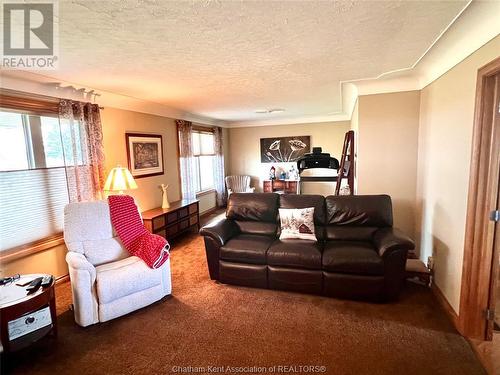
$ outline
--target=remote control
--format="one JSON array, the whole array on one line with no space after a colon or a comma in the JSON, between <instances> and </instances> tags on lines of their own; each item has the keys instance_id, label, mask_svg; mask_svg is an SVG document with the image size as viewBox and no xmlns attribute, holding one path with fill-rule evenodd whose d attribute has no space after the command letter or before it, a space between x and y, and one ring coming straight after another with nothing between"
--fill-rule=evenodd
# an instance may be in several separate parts
<instances>
[{"instance_id":1,"label":"remote control","mask_svg":"<svg viewBox=\"0 0 500 375\"><path fill-rule=\"evenodd\" d=\"M46 287L50 285L51 284L53 280L53 276L51 275L48 275L44 276L41 283L42 287Z\"/></svg>"},{"instance_id":2,"label":"remote control","mask_svg":"<svg viewBox=\"0 0 500 375\"><path fill-rule=\"evenodd\" d=\"M35 279L29 284L29 285L27 289L28 295L31 294L35 293L41 286L43 278L44 277L39 277Z\"/></svg>"}]
</instances>

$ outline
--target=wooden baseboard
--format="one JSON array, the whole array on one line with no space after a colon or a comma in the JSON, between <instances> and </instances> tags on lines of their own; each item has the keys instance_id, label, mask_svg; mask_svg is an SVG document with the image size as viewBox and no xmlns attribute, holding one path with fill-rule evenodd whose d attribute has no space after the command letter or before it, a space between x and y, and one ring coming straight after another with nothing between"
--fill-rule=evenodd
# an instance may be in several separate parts
<instances>
[{"instance_id":1,"label":"wooden baseboard","mask_svg":"<svg viewBox=\"0 0 500 375\"><path fill-rule=\"evenodd\" d=\"M200 218L202 218L214 213L215 212L219 209L216 205L215 207L212 208L207 210L202 213L200 213Z\"/></svg>"},{"instance_id":2,"label":"wooden baseboard","mask_svg":"<svg viewBox=\"0 0 500 375\"><path fill-rule=\"evenodd\" d=\"M434 283L433 283L431 287L431 289L434 295L441 306L445 311L449 318L452 322L457 330L459 330L458 325L458 316L438 286Z\"/></svg>"},{"instance_id":3,"label":"wooden baseboard","mask_svg":"<svg viewBox=\"0 0 500 375\"><path fill-rule=\"evenodd\" d=\"M59 276L61 277L56 278L56 285L59 284L70 281L70 277L68 273L67 275Z\"/></svg>"}]
</instances>

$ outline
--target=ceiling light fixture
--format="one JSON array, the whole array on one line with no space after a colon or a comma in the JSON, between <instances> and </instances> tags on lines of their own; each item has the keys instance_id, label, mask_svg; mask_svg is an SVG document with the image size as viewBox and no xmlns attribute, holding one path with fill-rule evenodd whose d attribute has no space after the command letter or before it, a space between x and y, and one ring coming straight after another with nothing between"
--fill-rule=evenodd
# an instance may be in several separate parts
<instances>
[{"instance_id":1,"label":"ceiling light fixture","mask_svg":"<svg viewBox=\"0 0 500 375\"><path fill-rule=\"evenodd\" d=\"M263 114L281 113L285 111L285 109L278 108L274 108L272 109L260 109L255 111L255 113L262 114Z\"/></svg>"},{"instance_id":2,"label":"ceiling light fixture","mask_svg":"<svg viewBox=\"0 0 500 375\"><path fill-rule=\"evenodd\" d=\"M277 108L275 109L271 109L270 108L269 113L281 113L285 111L284 109Z\"/></svg>"}]
</instances>

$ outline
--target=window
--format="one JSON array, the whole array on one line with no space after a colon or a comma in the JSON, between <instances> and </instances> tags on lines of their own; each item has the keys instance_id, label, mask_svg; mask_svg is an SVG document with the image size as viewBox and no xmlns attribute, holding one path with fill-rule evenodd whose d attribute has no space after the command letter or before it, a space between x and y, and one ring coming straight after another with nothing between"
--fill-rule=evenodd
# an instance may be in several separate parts
<instances>
[{"instance_id":1,"label":"window","mask_svg":"<svg viewBox=\"0 0 500 375\"><path fill-rule=\"evenodd\" d=\"M40 115L25 111L21 112L7 109L0 112L0 251L6 250L54 236L62 231L64 207L69 201L66 179L65 160L68 159L79 165L84 164L80 133L76 134L75 155L72 155L71 132L78 132L80 127L75 123L71 129L69 124L60 125L57 115Z\"/></svg>"},{"instance_id":2,"label":"window","mask_svg":"<svg viewBox=\"0 0 500 375\"><path fill-rule=\"evenodd\" d=\"M199 192L209 190L214 188L214 159L215 155L214 134L211 132L200 130L194 130L192 134L192 140L194 160L195 182L196 191Z\"/></svg>"}]
</instances>

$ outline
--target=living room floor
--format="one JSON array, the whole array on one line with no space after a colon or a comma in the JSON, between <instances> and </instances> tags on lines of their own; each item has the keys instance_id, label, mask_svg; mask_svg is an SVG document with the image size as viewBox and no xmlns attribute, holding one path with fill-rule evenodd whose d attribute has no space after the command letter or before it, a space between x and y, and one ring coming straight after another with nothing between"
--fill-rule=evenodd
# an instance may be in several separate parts
<instances>
[{"instance_id":1,"label":"living room floor","mask_svg":"<svg viewBox=\"0 0 500 375\"><path fill-rule=\"evenodd\" d=\"M457 333L428 288L409 282L398 303L380 304L349 301L317 296L270 290L254 289L221 284L209 280L202 238L194 233L178 241L171 255L172 262L173 296L148 307L115 320L85 328L77 326L68 307L71 302L70 283L59 284L56 289L57 295L59 338L40 341L25 352L20 352L12 357L7 365L8 372L19 374L151 374L179 372L175 366L288 366L313 365L324 366L326 373L343 374L485 374L484 370L466 340Z\"/></svg>"}]
</instances>

